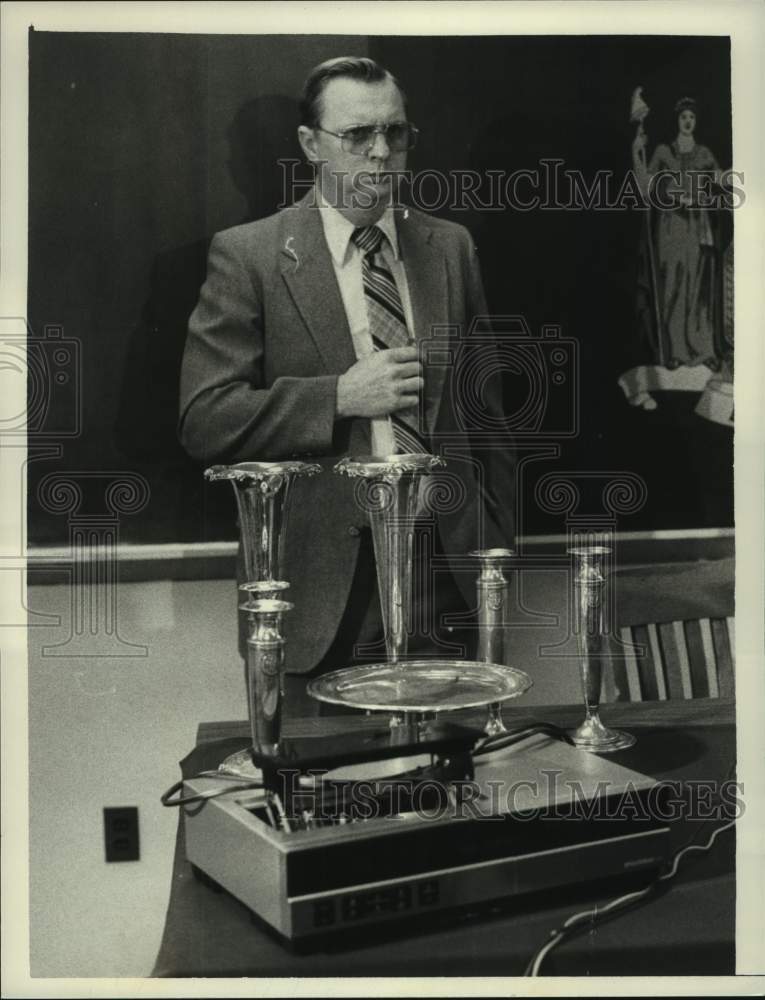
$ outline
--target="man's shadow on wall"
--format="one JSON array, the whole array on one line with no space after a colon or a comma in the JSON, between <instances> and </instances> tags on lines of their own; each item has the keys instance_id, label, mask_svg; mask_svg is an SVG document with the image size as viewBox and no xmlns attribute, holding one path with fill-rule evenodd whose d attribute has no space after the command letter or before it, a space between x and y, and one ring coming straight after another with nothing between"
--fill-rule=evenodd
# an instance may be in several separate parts
<instances>
[{"instance_id":1,"label":"man's shadow on wall","mask_svg":"<svg viewBox=\"0 0 765 1000\"><path fill-rule=\"evenodd\" d=\"M212 233L199 240L157 253L150 270L149 293L131 337L124 368L113 440L131 467L144 474L151 484L153 518L142 526L141 542L149 542L236 538L231 492L214 483L209 489L203 478L203 467L186 456L177 437L180 373L189 319L206 276L207 257ZM281 95L264 95L241 106L228 129L229 154L228 167L232 181L247 202L245 216L231 220L231 226L273 214L281 204L293 201L283 179L291 173L280 168L279 161L299 159L296 135L297 101Z\"/></svg>"}]
</instances>

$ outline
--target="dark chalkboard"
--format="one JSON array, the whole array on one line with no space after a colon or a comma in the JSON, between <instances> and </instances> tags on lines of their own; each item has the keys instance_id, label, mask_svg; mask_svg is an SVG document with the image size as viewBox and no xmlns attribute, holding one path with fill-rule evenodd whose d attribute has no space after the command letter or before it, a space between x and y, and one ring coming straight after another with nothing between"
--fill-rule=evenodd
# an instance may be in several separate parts
<instances>
[{"instance_id":1,"label":"dark chalkboard","mask_svg":"<svg viewBox=\"0 0 765 1000\"><path fill-rule=\"evenodd\" d=\"M43 374L30 380L30 404L42 401L29 441L61 445L57 452L29 450L29 541L36 546L64 543L77 512L107 513L116 494L122 541L150 543L234 539L233 498L224 486L205 486L200 469L184 455L175 437L179 368L188 317L204 279L208 241L216 230L272 213L283 197L283 161L298 160L296 100L306 71L324 58L343 53L371 54L395 73L407 91L410 117L421 128L421 140L409 163L413 170L509 172L556 159L590 179L601 169L623 175L630 165L630 94L641 83L653 110L647 124L652 144L673 138L672 104L689 91L699 102L698 138L713 150L721 167L731 166L730 57L728 39L705 37L368 38L320 36L232 36L30 32L29 245L28 321ZM628 407L616 381L628 362L642 213L630 211L503 210L446 204L437 213L468 225L477 241L491 312L520 316L533 336L550 324L577 342L580 359L576 433L561 434L556 453L524 464L522 533L562 531L562 520L533 502L539 479L555 470L632 471L648 484L646 503L617 526L629 530L732 525L732 431L696 415L697 392L668 392L651 414ZM528 388L508 375L507 409L517 408ZM66 481L82 494L74 504L59 493Z\"/></svg>"}]
</instances>

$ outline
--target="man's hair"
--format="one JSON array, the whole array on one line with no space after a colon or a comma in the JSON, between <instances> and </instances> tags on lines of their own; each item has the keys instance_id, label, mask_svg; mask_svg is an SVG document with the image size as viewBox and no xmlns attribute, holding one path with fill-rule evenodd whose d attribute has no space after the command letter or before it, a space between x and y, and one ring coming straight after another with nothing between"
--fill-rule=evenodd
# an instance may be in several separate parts
<instances>
[{"instance_id":1,"label":"man's hair","mask_svg":"<svg viewBox=\"0 0 765 1000\"><path fill-rule=\"evenodd\" d=\"M366 57L336 57L320 64L312 70L305 81L299 106L300 124L313 128L318 128L322 112L321 97L324 90L330 80L344 77L370 83L375 83L390 80L397 86L406 108L406 97L397 79L388 71L373 60Z\"/></svg>"}]
</instances>

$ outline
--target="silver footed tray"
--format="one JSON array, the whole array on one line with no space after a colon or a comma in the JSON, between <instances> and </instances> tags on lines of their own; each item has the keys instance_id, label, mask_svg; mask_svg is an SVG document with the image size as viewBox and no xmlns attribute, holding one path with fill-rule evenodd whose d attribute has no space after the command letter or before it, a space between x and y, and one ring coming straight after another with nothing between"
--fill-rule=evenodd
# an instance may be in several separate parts
<instances>
[{"instance_id":1,"label":"silver footed tray","mask_svg":"<svg viewBox=\"0 0 765 1000\"><path fill-rule=\"evenodd\" d=\"M517 697L530 688L533 682L526 673L516 668L488 662L432 659L355 666L331 672L308 682L308 694L320 701L362 709L384 712L437 712L479 707Z\"/></svg>"}]
</instances>

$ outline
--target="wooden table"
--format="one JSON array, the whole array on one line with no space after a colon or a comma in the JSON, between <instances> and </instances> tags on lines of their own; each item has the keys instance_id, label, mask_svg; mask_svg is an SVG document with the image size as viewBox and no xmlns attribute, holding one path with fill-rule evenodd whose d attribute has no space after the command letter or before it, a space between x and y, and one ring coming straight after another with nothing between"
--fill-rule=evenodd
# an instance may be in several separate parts
<instances>
[{"instance_id":1,"label":"wooden table","mask_svg":"<svg viewBox=\"0 0 765 1000\"><path fill-rule=\"evenodd\" d=\"M418 933L404 937L394 927L368 929L363 940L339 940L321 950L303 953L289 947L228 893L214 891L196 879L185 859L183 821L180 817L166 926L153 974L161 977L451 976L520 976L532 954L567 917L593 904L560 892L542 901L517 900L489 911L422 926ZM734 830L722 833L709 853L687 855L669 889L645 904L561 944L545 959L542 975L730 975L735 967L735 839ZM605 723L626 727L638 737L635 747L610 756L618 762L659 779L678 782L703 790L733 778L736 754L734 702L730 699L612 704L601 710ZM196 750L181 764L187 774L212 766L247 743L245 723L202 723ZM542 707L523 710L509 708L503 713L507 723L530 718L570 726L581 720L582 706ZM330 718L292 721L288 736L380 725L374 718L346 716L337 721ZM695 836L701 842L723 819L684 819L672 825L673 849L679 848ZM600 901L611 899L615 891L607 891Z\"/></svg>"}]
</instances>

